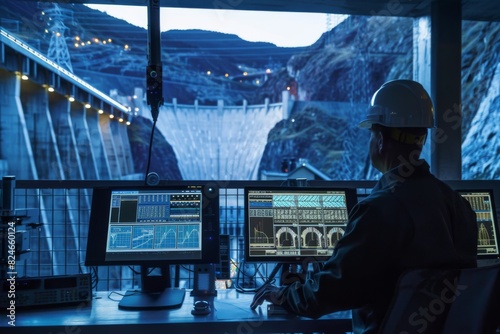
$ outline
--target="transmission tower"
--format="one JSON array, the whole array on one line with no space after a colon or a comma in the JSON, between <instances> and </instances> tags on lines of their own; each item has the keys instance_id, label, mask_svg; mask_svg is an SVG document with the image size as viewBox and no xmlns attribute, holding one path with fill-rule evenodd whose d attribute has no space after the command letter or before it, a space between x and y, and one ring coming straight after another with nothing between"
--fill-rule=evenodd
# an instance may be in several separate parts
<instances>
[{"instance_id":1,"label":"transmission tower","mask_svg":"<svg viewBox=\"0 0 500 334\"><path fill-rule=\"evenodd\" d=\"M326 16L326 36L325 45L329 45L331 41L330 34L331 34L332 24L331 14L328 13Z\"/></svg>"},{"instance_id":2,"label":"transmission tower","mask_svg":"<svg viewBox=\"0 0 500 334\"><path fill-rule=\"evenodd\" d=\"M69 51L66 42L65 33L68 29L64 23L66 21L73 22L73 12L69 10L61 9L55 2L52 8L43 10L48 17L50 26L48 27L49 31L52 35L51 36L47 57L62 67L65 68L71 72L73 72Z\"/></svg>"},{"instance_id":3,"label":"transmission tower","mask_svg":"<svg viewBox=\"0 0 500 334\"><path fill-rule=\"evenodd\" d=\"M344 21L348 16L349 15L335 14L327 13L326 16L326 39L325 44L327 45L331 43L331 30Z\"/></svg>"}]
</instances>

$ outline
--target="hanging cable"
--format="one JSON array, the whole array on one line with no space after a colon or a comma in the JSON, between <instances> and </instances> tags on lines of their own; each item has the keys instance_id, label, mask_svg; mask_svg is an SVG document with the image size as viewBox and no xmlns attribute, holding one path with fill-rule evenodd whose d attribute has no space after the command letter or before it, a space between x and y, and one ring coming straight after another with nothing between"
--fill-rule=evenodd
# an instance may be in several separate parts
<instances>
[{"instance_id":1,"label":"hanging cable","mask_svg":"<svg viewBox=\"0 0 500 334\"><path fill-rule=\"evenodd\" d=\"M151 131L149 144L148 155L146 171L145 176L145 183L148 184L149 184L148 179L148 177L150 173L150 168L152 152L153 142L154 138L154 134L156 126L156 120L153 120L153 123Z\"/></svg>"},{"instance_id":2,"label":"hanging cable","mask_svg":"<svg viewBox=\"0 0 500 334\"><path fill-rule=\"evenodd\" d=\"M155 129L160 107L164 102L162 94L162 75L161 52L160 18L160 7L159 0L149 0L148 5L148 64L146 70L147 98L147 104L150 105L153 123L150 139L147 167L145 177L145 183L149 185L156 185L159 181L158 174L149 172L150 167L153 143Z\"/></svg>"}]
</instances>

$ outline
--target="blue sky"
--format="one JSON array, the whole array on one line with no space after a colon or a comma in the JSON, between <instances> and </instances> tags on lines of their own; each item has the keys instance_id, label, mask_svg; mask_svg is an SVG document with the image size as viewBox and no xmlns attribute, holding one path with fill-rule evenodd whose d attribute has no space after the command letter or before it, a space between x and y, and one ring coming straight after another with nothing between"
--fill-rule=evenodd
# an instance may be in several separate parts
<instances>
[{"instance_id":1,"label":"blue sky","mask_svg":"<svg viewBox=\"0 0 500 334\"><path fill-rule=\"evenodd\" d=\"M291 47L312 45L327 29L327 14L315 13L258 12L252 11L191 9L180 8L161 8L160 22L162 31L174 29L200 29L235 34L248 41L261 41L270 42L278 46ZM109 15L125 20L134 25L147 28L147 8L134 6L102 5L86 5L92 8L105 12ZM332 23L336 22L341 15L331 15L330 19Z\"/></svg>"}]
</instances>

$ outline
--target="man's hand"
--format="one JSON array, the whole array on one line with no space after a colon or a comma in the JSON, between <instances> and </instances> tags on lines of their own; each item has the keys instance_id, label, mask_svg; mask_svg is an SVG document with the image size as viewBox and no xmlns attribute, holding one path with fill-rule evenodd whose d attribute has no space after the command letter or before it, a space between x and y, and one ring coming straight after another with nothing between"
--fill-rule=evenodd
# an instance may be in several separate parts
<instances>
[{"instance_id":1,"label":"man's hand","mask_svg":"<svg viewBox=\"0 0 500 334\"><path fill-rule=\"evenodd\" d=\"M281 289L277 287L270 284L265 284L267 285L262 286L256 293L250 306L252 310L254 310L265 301L272 302L270 303L278 304L277 293L277 292Z\"/></svg>"}]
</instances>

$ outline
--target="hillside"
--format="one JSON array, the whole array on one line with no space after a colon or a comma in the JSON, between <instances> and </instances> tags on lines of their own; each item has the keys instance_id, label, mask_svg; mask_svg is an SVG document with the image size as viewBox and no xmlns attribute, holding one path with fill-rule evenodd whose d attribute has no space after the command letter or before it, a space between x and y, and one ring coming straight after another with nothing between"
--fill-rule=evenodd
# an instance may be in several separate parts
<instances>
[{"instance_id":1,"label":"hillside","mask_svg":"<svg viewBox=\"0 0 500 334\"><path fill-rule=\"evenodd\" d=\"M245 41L235 35L198 30L179 31L175 30L161 33L161 55L164 71L164 97L167 102L176 97L179 103L192 103L196 99L205 104L216 104L217 99L224 99L226 104L241 103L242 99L253 100L253 92L257 87L252 81L233 80L235 76L239 76L245 71L264 71L268 68L279 69L285 66L288 59L303 48L280 48L270 43ZM117 89L121 95L132 95L135 87L145 88L145 73L148 59L147 50L147 31L83 5L59 3L57 13L63 18L64 34L74 73L93 84L97 88L107 93L112 88ZM56 15L53 7L47 3L28 1L7 1L0 4L0 16L2 27L17 35L38 49L44 54L48 54L52 32L57 30Z\"/></svg>"},{"instance_id":2,"label":"hillside","mask_svg":"<svg viewBox=\"0 0 500 334\"><path fill-rule=\"evenodd\" d=\"M372 93L385 81L400 78L411 78L413 72L412 19L379 17L351 17L324 36L308 50L294 55L288 63L286 80L295 84L297 100L306 101L341 101L355 104L368 102ZM497 158L500 145L498 122L498 102L500 98L500 22L472 22L464 21L462 29L463 38L462 73L462 141L466 144L463 148L463 179L497 179L500 175L500 162ZM358 179L377 177L370 171L366 148L367 138L363 138L359 130L351 129L357 134L349 142L339 143L335 138L346 136L342 125L333 129L323 124L337 124L326 108L316 105L307 107L304 112L318 116L321 121L314 124L307 122L295 122L293 128L295 135L290 135L289 123L282 122L271 132L261 166L261 170L277 170L282 158L306 158L323 172L336 179ZM323 147L317 151L310 148L317 147L315 138L322 138ZM359 113L354 112L348 126L359 120ZM264 92L268 86L264 85L260 90ZM301 114L294 117L308 117Z\"/></svg>"}]
</instances>

